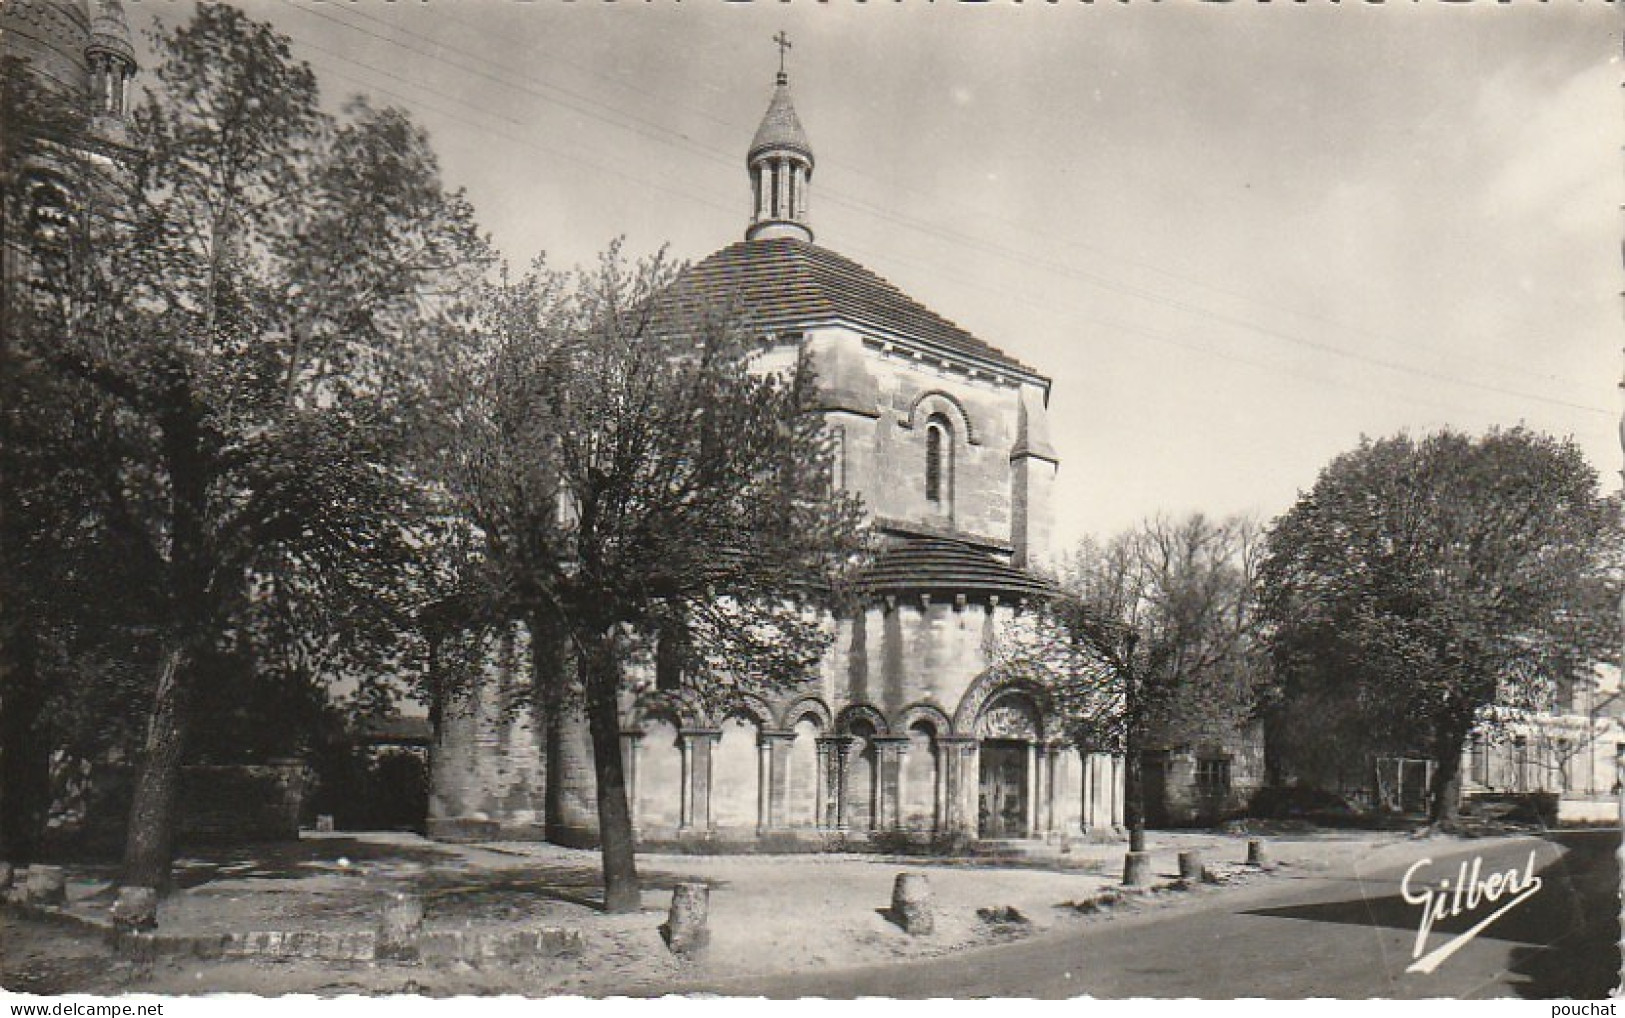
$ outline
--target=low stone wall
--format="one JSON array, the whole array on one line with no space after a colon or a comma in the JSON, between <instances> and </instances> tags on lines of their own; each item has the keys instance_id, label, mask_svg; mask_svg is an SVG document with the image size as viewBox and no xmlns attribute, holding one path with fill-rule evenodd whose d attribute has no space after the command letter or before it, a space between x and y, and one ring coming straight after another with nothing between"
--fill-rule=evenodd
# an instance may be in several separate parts
<instances>
[{"instance_id":1,"label":"low stone wall","mask_svg":"<svg viewBox=\"0 0 1625 1018\"><path fill-rule=\"evenodd\" d=\"M1618 824L1621 819L1620 805L1616 799L1565 799L1559 799L1557 816L1558 824L1590 825L1597 824Z\"/></svg>"},{"instance_id":2,"label":"low stone wall","mask_svg":"<svg viewBox=\"0 0 1625 1018\"><path fill-rule=\"evenodd\" d=\"M380 950L380 933L375 930L288 930L205 935L119 931L108 919L92 918L58 907L30 903L18 887L0 898L0 907L37 919L105 937L119 956L141 961L169 958L286 960L312 960L333 963L371 963L385 961L410 964L530 965L579 958L584 950L581 931L552 927L524 929L437 929L431 926L411 931L398 939L386 958Z\"/></svg>"},{"instance_id":3,"label":"low stone wall","mask_svg":"<svg viewBox=\"0 0 1625 1018\"><path fill-rule=\"evenodd\" d=\"M188 936L153 933L121 933L114 935L113 944L118 955L144 961L168 956L218 959L313 960L334 963L368 963L381 961L377 931L304 931L260 931L213 936ZM523 930L424 930L417 934L408 951L386 960L409 964L523 965L580 957L584 945L580 931L555 928Z\"/></svg>"},{"instance_id":4,"label":"low stone wall","mask_svg":"<svg viewBox=\"0 0 1625 1018\"><path fill-rule=\"evenodd\" d=\"M183 845L192 844L298 840L305 795L312 786L313 774L300 759L280 759L261 764L235 765L188 765L182 768L177 840ZM69 836L88 846L115 847L123 844L134 785L134 771L126 767L104 767L98 771L82 823Z\"/></svg>"},{"instance_id":5,"label":"low stone wall","mask_svg":"<svg viewBox=\"0 0 1625 1018\"><path fill-rule=\"evenodd\" d=\"M312 773L298 760L278 760L263 765L191 766L183 768L181 838L190 842L220 842L298 840L301 810Z\"/></svg>"}]
</instances>

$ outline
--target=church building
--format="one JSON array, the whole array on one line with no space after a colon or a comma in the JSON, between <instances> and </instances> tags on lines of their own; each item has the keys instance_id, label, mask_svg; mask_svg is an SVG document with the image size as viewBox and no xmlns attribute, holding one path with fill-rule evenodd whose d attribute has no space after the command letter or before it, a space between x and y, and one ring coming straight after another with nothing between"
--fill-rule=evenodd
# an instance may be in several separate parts
<instances>
[{"instance_id":1,"label":"church building","mask_svg":"<svg viewBox=\"0 0 1625 1018\"><path fill-rule=\"evenodd\" d=\"M1121 829L1123 777L1121 759L1072 748L1045 689L1004 678L989 668L989 644L1001 623L1049 588L1037 573L1051 556L1053 490L1058 464L1047 424L1050 379L924 306L865 267L816 242L809 213L815 157L781 68L768 107L746 155L750 215L741 239L691 266L675 285L701 299L741 304L772 349L810 354L818 372L821 412L837 448L837 482L862 498L885 545L866 577L863 609L836 620L837 637L817 675L791 694L715 716L673 692L626 693L621 736L635 830L643 848L694 840L787 848L883 845L888 838L960 846L976 841L1075 838ZM431 836L455 839L529 837L585 846L597 839L593 771L585 721L567 717L539 726L522 705L523 670L492 667L487 682L437 711L429 826Z\"/></svg>"}]
</instances>

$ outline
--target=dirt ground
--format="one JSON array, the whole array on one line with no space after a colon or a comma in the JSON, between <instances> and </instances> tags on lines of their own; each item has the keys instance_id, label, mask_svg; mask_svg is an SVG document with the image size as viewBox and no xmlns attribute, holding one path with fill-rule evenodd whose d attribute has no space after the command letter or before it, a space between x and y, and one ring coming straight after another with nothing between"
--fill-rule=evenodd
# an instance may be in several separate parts
<instances>
[{"instance_id":1,"label":"dirt ground","mask_svg":"<svg viewBox=\"0 0 1625 1018\"><path fill-rule=\"evenodd\" d=\"M163 960L145 965L115 959L99 939L61 924L0 913L0 986L15 993L185 994L210 992L349 994L360 993L583 995L652 994L697 979L842 967L961 951L1074 923L1101 921L1103 913L1071 907L1119 884L1123 844L1090 844L1005 861L949 860L858 855L639 856L645 909L630 915L600 913L597 853L529 843L445 845L402 833L309 835L296 844L223 851L182 861L177 890L160 908L160 932L191 935L268 930L362 930L372 928L387 896L407 888L422 895L429 928L555 926L583 932L583 957L479 968L461 964L425 966L244 960ZM703 881L711 887L711 947L701 958L678 959L667 950L660 936L672 885L679 881ZM1270 838L1271 858L1307 871L1405 838L1393 832L1310 831ZM1178 851L1193 848L1232 882L1270 879L1237 864L1246 856L1246 838L1212 833L1156 833L1149 842L1159 881L1176 877ZM885 917L894 878L905 869L927 874L934 894L936 931L913 938ZM86 918L103 918L112 896L109 872L70 867L70 911ZM1179 907L1180 894L1159 894L1116 908ZM1190 894L1224 893L1224 887L1205 887ZM1009 910L990 920L977 910Z\"/></svg>"}]
</instances>

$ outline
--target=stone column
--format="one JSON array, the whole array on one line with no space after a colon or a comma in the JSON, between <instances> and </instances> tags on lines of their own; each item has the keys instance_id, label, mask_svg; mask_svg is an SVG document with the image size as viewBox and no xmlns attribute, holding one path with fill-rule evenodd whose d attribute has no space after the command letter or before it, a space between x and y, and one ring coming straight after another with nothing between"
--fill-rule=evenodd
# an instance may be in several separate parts
<instances>
[{"instance_id":1,"label":"stone column","mask_svg":"<svg viewBox=\"0 0 1625 1018\"><path fill-rule=\"evenodd\" d=\"M1109 757L1109 772L1111 811L1111 823L1114 828L1123 828L1125 821L1125 762L1123 756L1114 754Z\"/></svg>"},{"instance_id":2,"label":"stone column","mask_svg":"<svg viewBox=\"0 0 1625 1018\"><path fill-rule=\"evenodd\" d=\"M721 733L719 729L688 729L680 733L685 748L684 759L686 767L685 786L689 789L690 815L687 826L697 830L708 831L712 829L711 799L713 752Z\"/></svg>"},{"instance_id":3,"label":"stone column","mask_svg":"<svg viewBox=\"0 0 1625 1018\"><path fill-rule=\"evenodd\" d=\"M938 740L942 772L944 807L942 814L942 828L945 833L973 838L977 835L977 819L975 801L977 780L975 774L976 740L969 736L940 736Z\"/></svg>"},{"instance_id":4,"label":"stone column","mask_svg":"<svg viewBox=\"0 0 1625 1018\"><path fill-rule=\"evenodd\" d=\"M1035 744L1035 750L1037 798L1034 811L1034 837L1044 837L1053 832L1053 754L1051 746L1044 744Z\"/></svg>"},{"instance_id":5,"label":"stone column","mask_svg":"<svg viewBox=\"0 0 1625 1018\"><path fill-rule=\"evenodd\" d=\"M848 736L831 736L818 739L820 761L823 768L825 781L821 786L824 792L822 825L832 830L845 831L848 827L846 795L847 750L854 740Z\"/></svg>"},{"instance_id":6,"label":"stone column","mask_svg":"<svg viewBox=\"0 0 1625 1018\"><path fill-rule=\"evenodd\" d=\"M771 802L770 785L772 773L771 747L768 740L758 735L758 791L756 832L759 837L771 826Z\"/></svg>"},{"instance_id":7,"label":"stone column","mask_svg":"<svg viewBox=\"0 0 1625 1018\"><path fill-rule=\"evenodd\" d=\"M1039 769L1041 756L1036 742L1028 742L1027 747L1027 794L1026 837L1033 838L1039 835L1039 819L1040 807L1039 798L1041 787Z\"/></svg>"},{"instance_id":8,"label":"stone column","mask_svg":"<svg viewBox=\"0 0 1625 1018\"><path fill-rule=\"evenodd\" d=\"M786 828L789 797L789 768L794 737L794 731L763 730L760 735L760 744L764 750L767 762L762 778L762 786L765 790L765 805L763 811L764 830L777 830Z\"/></svg>"},{"instance_id":9,"label":"stone column","mask_svg":"<svg viewBox=\"0 0 1625 1018\"><path fill-rule=\"evenodd\" d=\"M902 784L902 759L909 746L908 736L875 736L872 740L876 748L877 791L875 830L896 830L901 826Z\"/></svg>"},{"instance_id":10,"label":"stone column","mask_svg":"<svg viewBox=\"0 0 1625 1018\"><path fill-rule=\"evenodd\" d=\"M679 740L680 757L679 806L678 827L680 831L692 828L694 814L692 788L693 756L691 740L685 735L680 735Z\"/></svg>"}]
</instances>

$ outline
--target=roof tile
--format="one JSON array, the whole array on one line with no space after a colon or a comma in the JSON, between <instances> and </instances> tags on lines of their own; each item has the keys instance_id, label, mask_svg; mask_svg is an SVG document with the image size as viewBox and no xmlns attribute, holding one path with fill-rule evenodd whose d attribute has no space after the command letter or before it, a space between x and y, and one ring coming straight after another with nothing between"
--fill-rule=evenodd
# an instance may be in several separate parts
<instances>
[{"instance_id":1,"label":"roof tile","mask_svg":"<svg viewBox=\"0 0 1625 1018\"><path fill-rule=\"evenodd\" d=\"M812 243L789 237L736 242L686 269L666 295L681 304L733 305L745 312L752 327L764 331L787 331L838 320L859 330L868 329L945 352L968 356L1040 378L1031 368L913 300L889 282L858 263Z\"/></svg>"}]
</instances>

